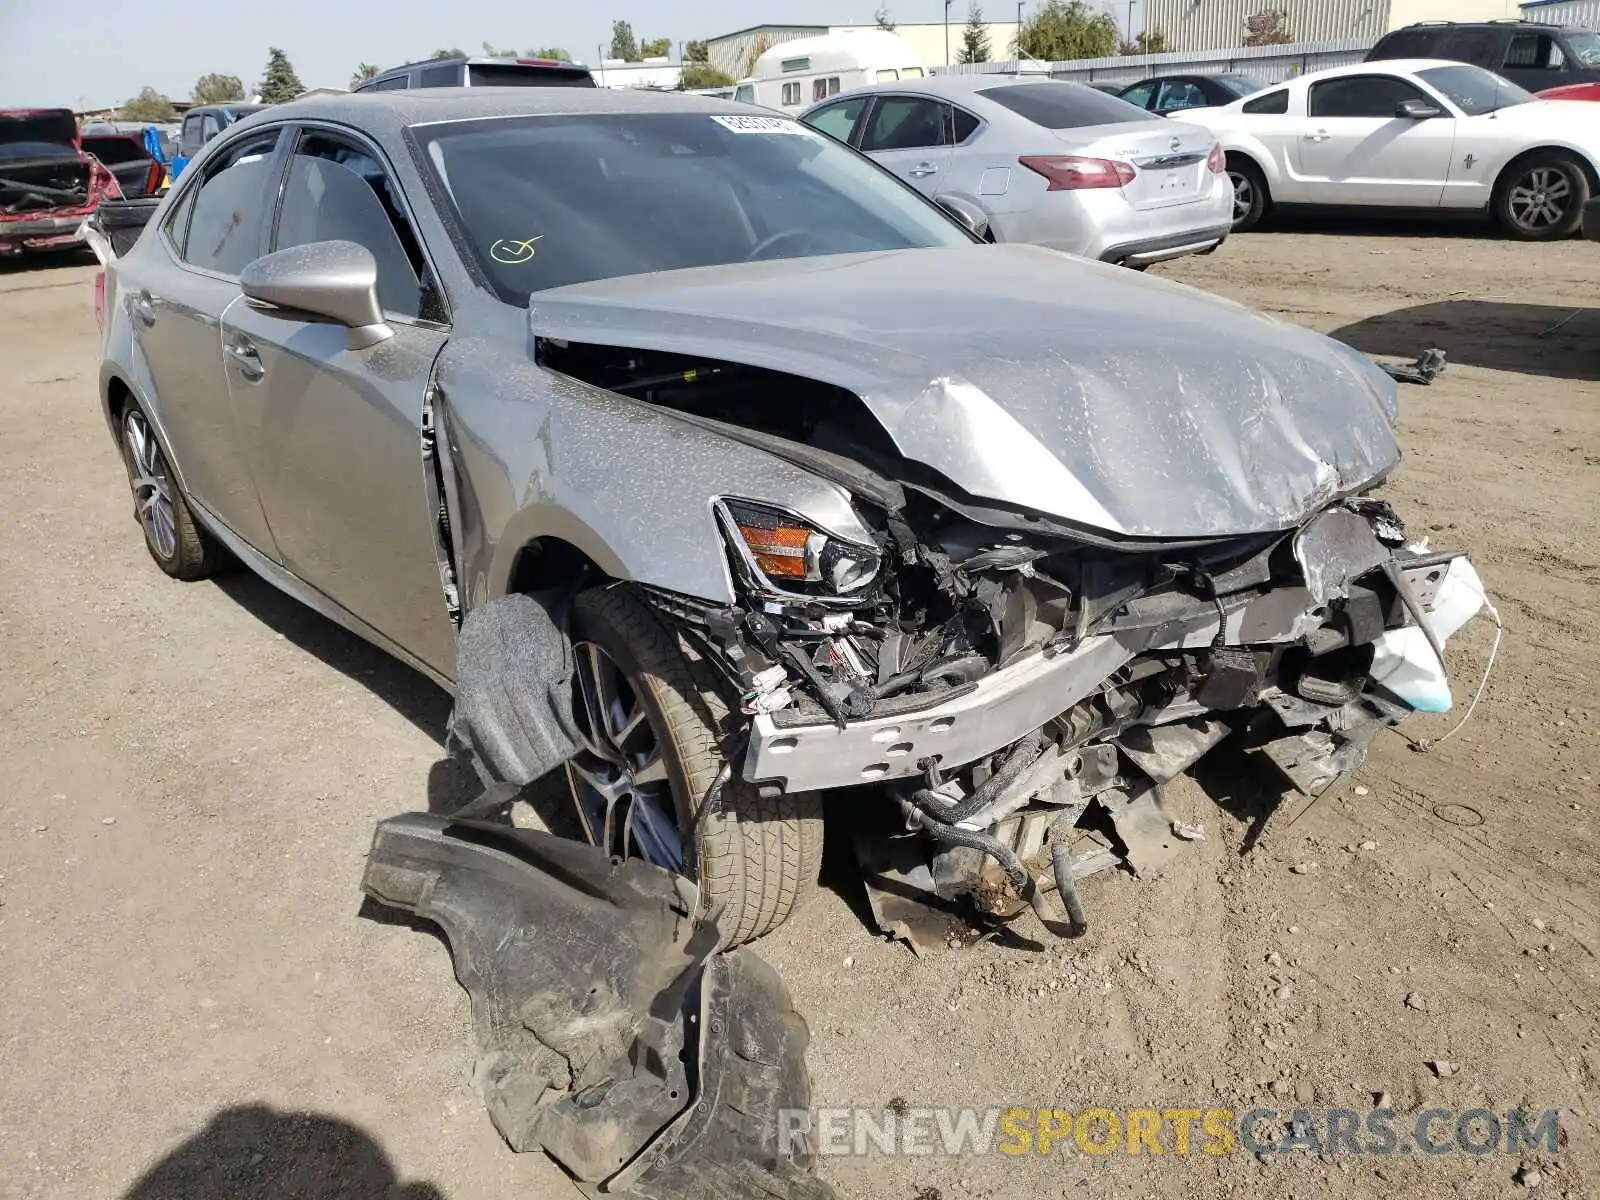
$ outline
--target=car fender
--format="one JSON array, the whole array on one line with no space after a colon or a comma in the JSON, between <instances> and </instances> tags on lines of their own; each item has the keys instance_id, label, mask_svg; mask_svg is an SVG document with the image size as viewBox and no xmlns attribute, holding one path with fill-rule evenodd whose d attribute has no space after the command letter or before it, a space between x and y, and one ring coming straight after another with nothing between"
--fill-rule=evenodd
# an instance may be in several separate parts
<instances>
[{"instance_id":1,"label":"car fender","mask_svg":"<svg viewBox=\"0 0 1600 1200\"><path fill-rule=\"evenodd\" d=\"M1285 176L1285 166L1262 140L1254 135L1241 131L1225 131L1216 134L1226 154L1238 154L1250 159L1261 172L1268 185L1269 193L1275 196L1280 193L1280 186Z\"/></svg>"},{"instance_id":2,"label":"car fender","mask_svg":"<svg viewBox=\"0 0 1600 1200\"><path fill-rule=\"evenodd\" d=\"M611 578L633 581L717 603L731 603L736 596L726 547L714 508L718 498L729 497L781 505L825 531L857 541L871 540L844 488L766 450L718 433L669 410L581 382L527 361L472 353L485 345L450 342L438 371L441 419L449 456L450 526L458 562L463 606L468 609L510 591L524 549L543 538L566 543Z\"/></svg>"}]
</instances>

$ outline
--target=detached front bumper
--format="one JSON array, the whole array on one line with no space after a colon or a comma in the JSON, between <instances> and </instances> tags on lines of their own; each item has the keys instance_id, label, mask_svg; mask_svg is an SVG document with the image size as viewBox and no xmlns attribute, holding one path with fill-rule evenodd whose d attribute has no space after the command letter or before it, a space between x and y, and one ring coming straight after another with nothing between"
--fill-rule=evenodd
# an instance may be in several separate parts
<instances>
[{"instance_id":1,"label":"detached front bumper","mask_svg":"<svg viewBox=\"0 0 1600 1200\"><path fill-rule=\"evenodd\" d=\"M83 209L63 215L57 214L22 220L0 220L0 253L14 253L26 249L42 249L83 244L82 224L92 210Z\"/></svg>"},{"instance_id":2,"label":"detached front bumper","mask_svg":"<svg viewBox=\"0 0 1600 1200\"><path fill-rule=\"evenodd\" d=\"M842 727L832 723L784 723L785 711L754 716L742 774L750 782L780 784L786 791L801 792L892 781L923 775L925 761L933 757L948 772L1009 746L1100 689L1109 676L1138 656L1206 647L1215 641L1217 617L1162 628L1091 636L1071 650L1034 652L985 677L958 696L917 711L850 721ZM1296 642L1318 623L1317 602L1304 586L1284 586L1226 605L1223 645L1257 647ZM1447 565L1435 554L1401 570L1425 612L1431 614ZM1172 720L1191 719L1197 712L1191 705L1170 713Z\"/></svg>"}]
</instances>

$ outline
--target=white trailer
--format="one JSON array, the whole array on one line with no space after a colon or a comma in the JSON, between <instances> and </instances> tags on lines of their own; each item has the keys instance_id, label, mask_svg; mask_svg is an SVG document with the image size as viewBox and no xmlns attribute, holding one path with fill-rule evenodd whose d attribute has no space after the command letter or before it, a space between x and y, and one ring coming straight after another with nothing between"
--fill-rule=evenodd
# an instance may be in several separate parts
<instances>
[{"instance_id":1,"label":"white trailer","mask_svg":"<svg viewBox=\"0 0 1600 1200\"><path fill-rule=\"evenodd\" d=\"M863 29L779 42L757 58L752 76L738 82L734 99L778 110L796 112L830 96L870 84L924 76L928 70L905 40L886 30Z\"/></svg>"}]
</instances>

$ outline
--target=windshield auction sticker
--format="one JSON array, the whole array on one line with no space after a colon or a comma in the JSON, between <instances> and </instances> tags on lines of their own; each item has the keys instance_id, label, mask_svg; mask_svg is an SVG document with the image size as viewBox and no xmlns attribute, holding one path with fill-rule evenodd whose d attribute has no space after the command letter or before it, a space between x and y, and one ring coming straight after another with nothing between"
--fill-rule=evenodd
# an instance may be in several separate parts
<instances>
[{"instance_id":1,"label":"windshield auction sticker","mask_svg":"<svg viewBox=\"0 0 1600 1200\"><path fill-rule=\"evenodd\" d=\"M734 115L712 115L711 120L735 133L778 134L810 136L812 131L798 122L777 117Z\"/></svg>"}]
</instances>

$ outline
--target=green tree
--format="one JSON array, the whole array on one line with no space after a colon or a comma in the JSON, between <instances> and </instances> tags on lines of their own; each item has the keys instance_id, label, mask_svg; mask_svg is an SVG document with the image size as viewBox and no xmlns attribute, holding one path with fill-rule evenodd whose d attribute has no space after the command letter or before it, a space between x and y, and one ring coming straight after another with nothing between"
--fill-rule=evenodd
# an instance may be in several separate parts
<instances>
[{"instance_id":1,"label":"green tree","mask_svg":"<svg viewBox=\"0 0 1600 1200\"><path fill-rule=\"evenodd\" d=\"M1160 30L1141 31L1133 40L1123 39L1119 41L1117 53L1124 56L1143 56L1168 52L1171 48L1165 33Z\"/></svg>"},{"instance_id":2,"label":"green tree","mask_svg":"<svg viewBox=\"0 0 1600 1200\"><path fill-rule=\"evenodd\" d=\"M663 37L642 42L639 49L640 55L642 59L665 57L670 55L672 43L670 38Z\"/></svg>"},{"instance_id":3,"label":"green tree","mask_svg":"<svg viewBox=\"0 0 1600 1200\"><path fill-rule=\"evenodd\" d=\"M1115 19L1107 12L1094 12L1084 0L1045 0L1023 24L1014 43L1020 55L1044 61L1057 61L1112 56L1119 42Z\"/></svg>"},{"instance_id":4,"label":"green tree","mask_svg":"<svg viewBox=\"0 0 1600 1200\"><path fill-rule=\"evenodd\" d=\"M306 90L284 51L273 46L269 52L264 78L260 86L261 103L276 104L292 101Z\"/></svg>"},{"instance_id":5,"label":"green tree","mask_svg":"<svg viewBox=\"0 0 1600 1200\"><path fill-rule=\"evenodd\" d=\"M436 50L429 56L431 60L442 60L467 57L465 51L459 48L441 48Z\"/></svg>"},{"instance_id":6,"label":"green tree","mask_svg":"<svg viewBox=\"0 0 1600 1200\"><path fill-rule=\"evenodd\" d=\"M1246 35L1242 41L1245 46L1254 46L1289 44L1294 40L1287 26L1286 11L1278 9L1269 9L1245 18Z\"/></svg>"},{"instance_id":7,"label":"green tree","mask_svg":"<svg viewBox=\"0 0 1600 1200\"><path fill-rule=\"evenodd\" d=\"M556 47L547 47L527 50L525 57L537 58L568 62L572 61L571 56L564 48Z\"/></svg>"},{"instance_id":8,"label":"green tree","mask_svg":"<svg viewBox=\"0 0 1600 1200\"><path fill-rule=\"evenodd\" d=\"M684 61L690 63L709 63L709 53L706 41L702 40L691 40L684 45Z\"/></svg>"},{"instance_id":9,"label":"green tree","mask_svg":"<svg viewBox=\"0 0 1600 1200\"><path fill-rule=\"evenodd\" d=\"M625 20L614 20L609 53L609 58L632 62L640 61L639 47L629 22Z\"/></svg>"},{"instance_id":10,"label":"green tree","mask_svg":"<svg viewBox=\"0 0 1600 1200\"><path fill-rule=\"evenodd\" d=\"M892 19L888 7L884 6L876 10L874 14L875 23L878 28L887 31L894 31L896 26Z\"/></svg>"},{"instance_id":11,"label":"green tree","mask_svg":"<svg viewBox=\"0 0 1600 1200\"><path fill-rule=\"evenodd\" d=\"M686 62L681 70L679 90L692 90L733 86L735 81L732 77L706 63L696 62Z\"/></svg>"},{"instance_id":12,"label":"green tree","mask_svg":"<svg viewBox=\"0 0 1600 1200\"><path fill-rule=\"evenodd\" d=\"M962 44L957 56L957 62L965 64L988 62L990 58L991 48L987 27L980 8L976 3L970 6L968 20L962 36Z\"/></svg>"},{"instance_id":13,"label":"green tree","mask_svg":"<svg viewBox=\"0 0 1600 1200\"><path fill-rule=\"evenodd\" d=\"M518 52L513 48L497 48L487 41L483 41L481 44L483 56L493 58L518 58Z\"/></svg>"},{"instance_id":14,"label":"green tree","mask_svg":"<svg viewBox=\"0 0 1600 1200\"><path fill-rule=\"evenodd\" d=\"M353 89L360 84L377 76L382 71L377 65L363 62L352 73L349 86Z\"/></svg>"},{"instance_id":15,"label":"green tree","mask_svg":"<svg viewBox=\"0 0 1600 1200\"><path fill-rule=\"evenodd\" d=\"M200 77L192 89L191 98L197 104L212 104L243 101L245 97L243 82L238 76L210 73Z\"/></svg>"},{"instance_id":16,"label":"green tree","mask_svg":"<svg viewBox=\"0 0 1600 1200\"><path fill-rule=\"evenodd\" d=\"M171 101L166 95L158 92L152 87L147 86L142 88L139 94L125 103L119 111L119 117L124 120L155 123L174 120L176 115Z\"/></svg>"}]
</instances>

